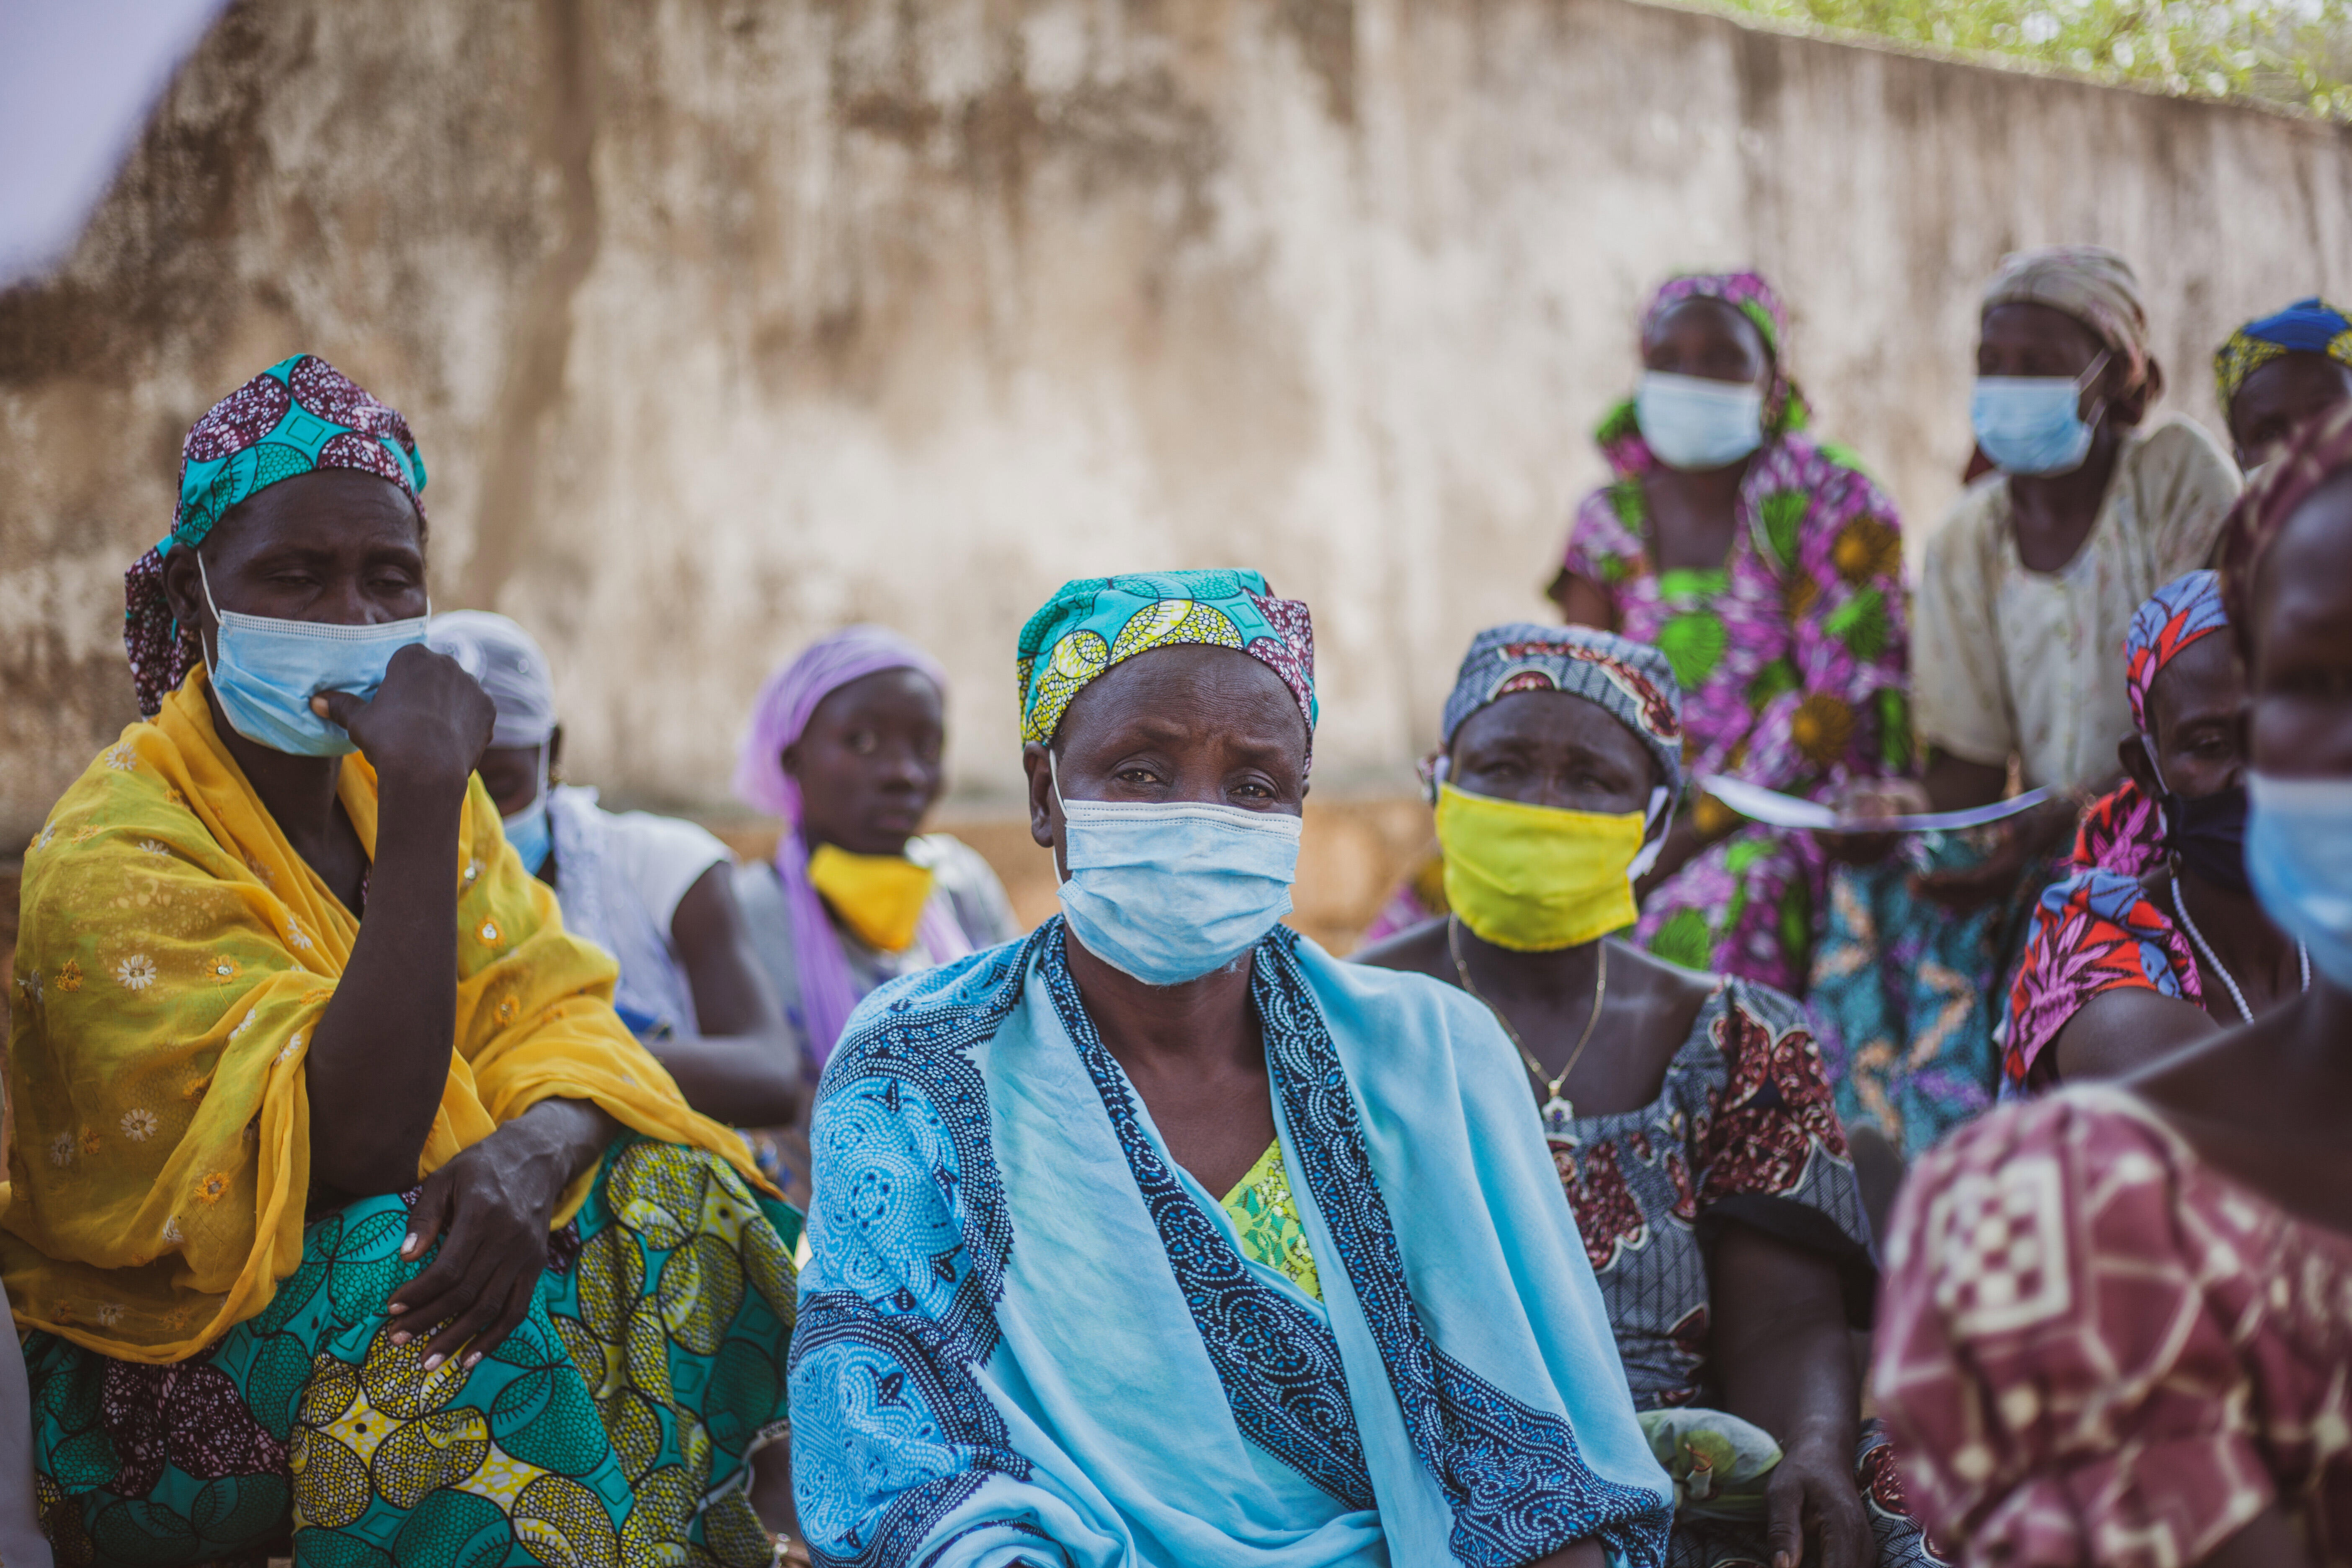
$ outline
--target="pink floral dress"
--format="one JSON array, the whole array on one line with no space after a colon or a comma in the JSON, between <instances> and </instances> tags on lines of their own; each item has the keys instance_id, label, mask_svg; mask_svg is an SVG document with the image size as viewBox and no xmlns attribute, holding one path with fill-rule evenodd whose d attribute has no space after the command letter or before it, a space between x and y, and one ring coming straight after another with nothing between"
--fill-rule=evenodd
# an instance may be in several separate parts
<instances>
[{"instance_id":1,"label":"pink floral dress","mask_svg":"<svg viewBox=\"0 0 2352 1568\"><path fill-rule=\"evenodd\" d=\"M1638 432L1629 403L1603 426L1599 437L1617 479L1585 498L1572 521L1562 568L1607 595L1617 631L1662 648L1683 687L1686 772L1724 773L1783 793L1828 801L1853 777L1903 775L1912 763L1900 522L1894 504L1845 452L1791 431L1774 437L1753 459L1737 501L1738 533L1721 569L1656 572L1652 563L1642 478L1658 466ZM1805 992L1815 914L1824 894L1825 861L1811 837L1752 825L1709 847L1654 891L1644 905L1635 939L1660 956L1688 966L1743 976L1799 995Z\"/></svg>"}]
</instances>

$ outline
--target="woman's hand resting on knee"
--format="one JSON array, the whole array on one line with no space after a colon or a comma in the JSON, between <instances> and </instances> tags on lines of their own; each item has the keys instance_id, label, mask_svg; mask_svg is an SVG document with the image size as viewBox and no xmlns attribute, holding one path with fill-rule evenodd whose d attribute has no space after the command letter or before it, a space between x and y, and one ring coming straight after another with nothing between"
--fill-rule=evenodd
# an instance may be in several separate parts
<instances>
[{"instance_id":1,"label":"woman's hand resting on knee","mask_svg":"<svg viewBox=\"0 0 2352 1568\"><path fill-rule=\"evenodd\" d=\"M429 1371L465 1346L467 1370L499 1344L524 1319L547 1263L547 1240L555 1208L572 1180L595 1162L618 1131L607 1113L584 1101L543 1100L427 1176L411 1212L411 1227L400 1252L404 1260L420 1258L440 1239L440 1252L424 1271L393 1295L388 1310L405 1325L393 1334L394 1344L430 1331L423 1365Z\"/></svg>"}]
</instances>

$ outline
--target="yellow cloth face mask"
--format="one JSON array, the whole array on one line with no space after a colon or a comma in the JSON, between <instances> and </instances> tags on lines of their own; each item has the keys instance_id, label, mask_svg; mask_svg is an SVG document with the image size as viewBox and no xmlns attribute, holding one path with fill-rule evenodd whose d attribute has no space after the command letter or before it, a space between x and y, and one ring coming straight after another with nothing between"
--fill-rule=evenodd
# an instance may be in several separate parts
<instances>
[{"instance_id":1,"label":"yellow cloth face mask","mask_svg":"<svg viewBox=\"0 0 2352 1568\"><path fill-rule=\"evenodd\" d=\"M1548 951L1582 944L1633 923L1638 912L1632 892L1631 866L1643 844L1646 813L1600 814L1535 805L1466 793L1441 784L1434 820L1444 858L1444 885L1450 908L1480 939L1497 946L1521 952Z\"/></svg>"},{"instance_id":2,"label":"yellow cloth face mask","mask_svg":"<svg viewBox=\"0 0 2352 1568\"><path fill-rule=\"evenodd\" d=\"M933 887L934 872L901 856L873 856L845 851L829 843L819 845L809 856L808 873L811 885L860 939L879 951L897 953L910 947L917 936L920 917Z\"/></svg>"}]
</instances>

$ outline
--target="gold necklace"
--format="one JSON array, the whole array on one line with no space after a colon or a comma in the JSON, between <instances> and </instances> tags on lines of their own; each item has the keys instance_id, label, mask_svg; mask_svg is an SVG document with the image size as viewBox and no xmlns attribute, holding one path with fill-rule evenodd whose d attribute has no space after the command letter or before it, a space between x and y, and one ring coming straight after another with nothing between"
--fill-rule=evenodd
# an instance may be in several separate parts
<instances>
[{"instance_id":1,"label":"gold necklace","mask_svg":"<svg viewBox=\"0 0 2352 1568\"><path fill-rule=\"evenodd\" d=\"M1546 1092L1541 1110L1547 1133L1555 1139L1576 1142L1569 1131L1575 1117L1573 1104L1562 1095L1562 1089L1593 1035L1606 994L1607 950L1604 939L1599 950L1595 994L1587 1023L1559 1076L1548 1079L1539 1063L1528 1049L1517 1031L1500 1008L1482 994L1472 981L1458 942L1459 917L1448 915L1448 948L1461 987L1489 1009L1519 1053L1527 1071Z\"/></svg>"}]
</instances>

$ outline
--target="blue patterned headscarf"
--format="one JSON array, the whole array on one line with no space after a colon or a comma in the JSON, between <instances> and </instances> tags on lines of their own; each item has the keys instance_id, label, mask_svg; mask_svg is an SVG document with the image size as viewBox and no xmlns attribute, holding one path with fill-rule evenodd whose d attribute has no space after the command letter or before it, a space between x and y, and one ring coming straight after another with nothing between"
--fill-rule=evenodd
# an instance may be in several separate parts
<instances>
[{"instance_id":1,"label":"blue patterned headscarf","mask_svg":"<svg viewBox=\"0 0 2352 1568\"><path fill-rule=\"evenodd\" d=\"M1114 666L1140 653L1174 645L1218 646L1240 650L1271 668L1291 690L1307 721L1310 738L1318 714L1314 688L1311 620L1305 603L1275 597L1261 574L1254 571L1192 570L1074 580L1066 584L1029 619L1019 637L1016 668L1024 742L1050 743L1069 704L1079 690Z\"/></svg>"},{"instance_id":2,"label":"blue patterned headscarf","mask_svg":"<svg viewBox=\"0 0 2352 1568\"><path fill-rule=\"evenodd\" d=\"M177 626L163 587L163 561L173 548L199 546L228 510L265 488L319 469L345 468L373 474L399 487L423 520L426 474L417 446L403 416L315 355L304 353L275 363L216 404L193 426L183 443L178 499L169 533L126 572L126 647L141 712L152 717L203 655L192 629Z\"/></svg>"},{"instance_id":3,"label":"blue patterned headscarf","mask_svg":"<svg viewBox=\"0 0 2352 1568\"><path fill-rule=\"evenodd\" d=\"M1681 789L1682 694L1668 660L1659 649L1611 632L1580 626L1558 627L1519 622L1488 628L1474 637L1443 712L1442 736L1448 747L1462 724L1475 712L1502 697L1522 691L1553 690L1586 698L1615 716L1652 753L1670 799L1678 796Z\"/></svg>"},{"instance_id":4,"label":"blue patterned headscarf","mask_svg":"<svg viewBox=\"0 0 2352 1568\"><path fill-rule=\"evenodd\" d=\"M2136 612L2127 631L2125 646L2127 693L2136 728L2147 733L2146 707L2147 693L2156 677L2179 652L2203 637L2229 627L2217 571L2195 569L2160 586Z\"/></svg>"},{"instance_id":5,"label":"blue patterned headscarf","mask_svg":"<svg viewBox=\"0 0 2352 1568\"><path fill-rule=\"evenodd\" d=\"M2352 368L2352 318L2314 296L2297 301L2273 315L2250 321L2237 330L2213 355L2221 403L2226 412L2248 377L2259 367L2290 352L2320 354Z\"/></svg>"}]
</instances>

